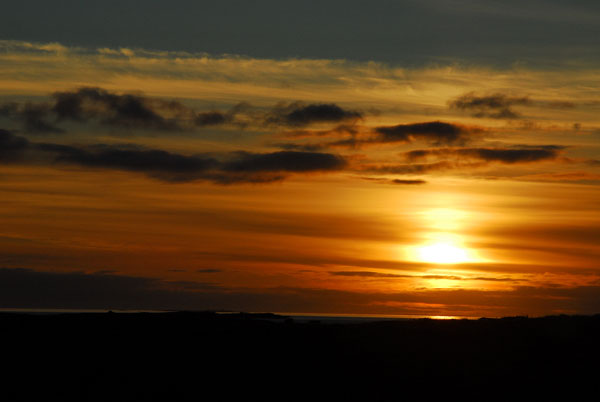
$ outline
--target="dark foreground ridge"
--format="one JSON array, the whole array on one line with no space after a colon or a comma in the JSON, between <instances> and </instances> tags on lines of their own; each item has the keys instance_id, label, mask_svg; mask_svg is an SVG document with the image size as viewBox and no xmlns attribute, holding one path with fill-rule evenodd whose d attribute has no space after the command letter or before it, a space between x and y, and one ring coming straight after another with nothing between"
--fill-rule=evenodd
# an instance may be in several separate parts
<instances>
[{"instance_id":1,"label":"dark foreground ridge","mask_svg":"<svg viewBox=\"0 0 600 402\"><path fill-rule=\"evenodd\" d=\"M545 395L575 401L585 391L598 392L598 365L600 354L600 316L557 316L541 318L518 317L498 319L461 320L432 320L428 319L354 323L301 322L275 315L181 313L105 313L34 315L7 313L0 314L4 368L11 374L3 377L3 401L151 401L173 401L304 400L308 401L447 400L538 400Z\"/></svg>"}]
</instances>

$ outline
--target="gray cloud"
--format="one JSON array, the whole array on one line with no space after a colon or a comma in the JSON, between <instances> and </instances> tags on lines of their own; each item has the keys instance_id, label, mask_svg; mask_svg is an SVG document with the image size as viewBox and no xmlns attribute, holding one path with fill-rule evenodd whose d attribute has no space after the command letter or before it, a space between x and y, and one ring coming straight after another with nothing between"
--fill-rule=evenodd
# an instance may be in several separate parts
<instances>
[{"instance_id":1,"label":"gray cloud","mask_svg":"<svg viewBox=\"0 0 600 402\"><path fill-rule=\"evenodd\" d=\"M428 142L435 145L462 144L469 141L472 134L478 133L482 130L467 127L462 125L437 121L407 124L401 124L394 126L384 126L376 127L375 132L379 135L373 142L380 142L384 143L389 142L412 142L420 140Z\"/></svg>"},{"instance_id":2,"label":"gray cloud","mask_svg":"<svg viewBox=\"0 0 600 402\"><path fill-rule=\"evenodd\" d=\"M266 117L266 122L272 124L277 124L289 126L306 126L315 123L336 123L345 121L362 119L363 115L357 111L344 109L337 105L332 103L310 104L306 105L298 102L287 105L280 105L273 109Z\"/></svg>"},{"instance_id":3,"label":"gray cloud","mask_svg":"<svg viewBox=\"0 0 600 402\"><path fill-rule=\"evenodd\" d=\"M522 116L511 108L514 106L523 105L529 105L533 102L526 96L520 97L514 97L499 93L483 96L478 96L472 92L463 95L455 99L448 102L449 107L471 112L474 117L486 117L498 119L516 119Z\"/></svg>"},{"instance_id":4,"label":"gray cloud","mask_svg":"<svg viewBox=\"0 0 600 402\"><path fill-rule=\"evenodd\" d=\"M134 93L119 94L97 87L82 87L76 90L52 93L52 103L26 103L22 104L13 102L0 105L0 115L21 123L26 132L56 133L65 131L56 124L67 121L83 123L94 123L114 128L167 131L179 131L211 126L220 126L230 124L240 127L251 126L261 127L275 125L279 126L302 127L317 123L341 123L363 119L363 114L358 111L345 109L333 103L320 103L306 104L299 102L278 105L266 112L255 109L245 103L241 103L226 111L215 110L198 112L178 101L150 97Z\"/></svg>"},{"instance_id":5,"label":"gray cloud","mask_svg":"<svg viewBox=\"0 0 600 402\"><path fill-rule=\"evenodd\" d=\"M456 148L434 149L427 149L415 150L403 153L407 160L412 161L416 161L425 159L431 156L438 157L451 157L463 159L479 160L487 162L498 162L508 164L525 163L556 159L565 147L553 145L544 145L546 146L528 147L519 149L505 148Z\"/></svg>"},{"instance_id":6,"label":"gray cloud","mask_svg":"<svg viewBox=\"0 0 600 402\"><path fill-rule=\"evenodd\" d=\"M314 150L332 148L350 148L355 149L367 146L382 144L398 144L411 143L419 141L425 142L432 146L455 145L464 145L485 131L480 128L438 121L416 123L402 124L391 126L382 126L371 128L356 125L352 126L342 125L330 130L305 130L297 131L287 134L288 137L318 137L331 135L340 136L347 136L347 138L326 142L314 143L297 143L277 144L283 149L293 149Z\"/></svg>"},{"instance_id":7,"label":"gray cloud","mask_svg":"<svg viewBox=\"0 0 600 402\"><path fill-rule=\"evenodd\" d=\"M184 106L177 102L170 102L151 100L139 95L128 94L120 95L98 88L85 87L73 92L57 92L53 94L55 103L52 109L59 120L69 119L80 121L94 118L98 118L102 124L127 128L139 128L165 130L176 130L181 128L176 119L169 119L162 116L156 109L165 109L177 112L187 110Z\"/></svg>"},{"instance_id":8,"label":"gray cloud","mask_svg":"<svg viewBox=\"0 0 600 402\"><path fill-rule=\"evenodd\" d=\"M224 164L222 168L224 171L235 172L276 172L280 171L295 172L308 172L318 170L339 170L346 166L346 161L340 156L326 153L287 151L281 151L265 154L260 154L245 152L237 152L235 159Z\"/></svg>"},{"instance_id":9,"label":"gray cloud","mask_svg":"<svg viewBox=\"0 0 600 402\"><path fill-rule=\"evenodd\" d=\"M14 120L22 124L24 131L32 133L59 133L64 131L50 122L51 114L51 110L50 106L44 103L35 104L30 102L22 104L11 102L0 105L0 116Z\"/></svg>"},{"instance_id":10,"label":"gray cloud","mask_svg":"<svg viewBox=\"0 0 600 402\"><path fill-rule=\"evenodd\" d=\"M261 183L284 179L289 173L304 173L342 170L346 165L345 159L338 155L324 153L285 151L265 153L235 152L218 157L205 155L182 155L161 150L144 148L134 145L129 146L100 144L85 146L66 145L50 143L33 143L22 137L16 136L5 130L0 130L0 160L6 162L68 164L84 167L113 169L143 173L151 177L170 182L179 182L195 180L207 180L223 184L245 182Z\"/></svg>"}]
</instances>

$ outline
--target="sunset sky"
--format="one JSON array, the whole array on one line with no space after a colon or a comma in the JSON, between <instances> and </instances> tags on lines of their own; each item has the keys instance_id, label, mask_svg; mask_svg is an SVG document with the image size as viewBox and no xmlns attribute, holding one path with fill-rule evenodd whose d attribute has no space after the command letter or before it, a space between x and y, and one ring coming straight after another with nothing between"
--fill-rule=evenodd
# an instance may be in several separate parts
<instances>
[{"instance_id":1,"label":"sunset sky","mask_svg":"<svg viewBox=\"0 0 600 402\"><path fill-rule=\"evenodd\" d=\"M0 20L0 308L92 308L177 309L349 314L386 314L444 316L490 316L600 313L600 2L592 1L540 0L268 1L56 1L26 0L5 5Z\"/></svg>"}]
</instances>

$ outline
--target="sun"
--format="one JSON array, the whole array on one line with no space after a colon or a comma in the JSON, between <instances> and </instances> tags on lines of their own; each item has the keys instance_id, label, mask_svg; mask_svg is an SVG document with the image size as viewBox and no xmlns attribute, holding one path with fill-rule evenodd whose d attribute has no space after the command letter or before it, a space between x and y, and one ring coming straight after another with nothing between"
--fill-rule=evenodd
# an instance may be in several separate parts
<instances>
[{"instance_id":1,"label":"sun","mask_svg":"<svg viewBox=\"0 0 600 402\"><path fill-rule=\"evenodd\" d=\"M464 239L460 235L449 233L438 232L428 234L428 240L420 244L410 246L406 248L407 255L410 260L434 264L455 264L481 262L486 261L480 257L476 251L466 246Z\"/></svg>"},{"instance_id":2,"label":"sun","mask_svg":"<svg viewBox=\"0 0 600 402\"><path fill-rule=\"evenodd\" d=\"M417 257L420 261L424 262L440 264L454 264L468 262L471 260L466 250L453 244L445 242L439 242L416 248Z\"/></svg>"}]
</instances>

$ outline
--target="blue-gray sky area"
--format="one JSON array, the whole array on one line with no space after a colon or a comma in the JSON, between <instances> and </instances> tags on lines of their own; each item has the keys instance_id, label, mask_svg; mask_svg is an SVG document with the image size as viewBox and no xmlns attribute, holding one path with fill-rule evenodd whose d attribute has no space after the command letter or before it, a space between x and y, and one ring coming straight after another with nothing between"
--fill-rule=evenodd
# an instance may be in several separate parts
<instances>
[{"instance_id":1,"label":"blue-gray sky area","mask_svg":"<svg viewBox=\"0 0 600 402\"><path fill-rule=\"evenodd\" d=\"M536 0L377 0L367 1L353 0L297 1L267 0L247 1L235 0L203 1L175 0L167 3L157 0L135 1L23 0L5 3L0 18L0 38L38 42L55 41L65 45L89 47L135 47L159 50L205 52L214 55L235 54L261 58L315 58L365 61L372 60L408 66L436 63L444 64L458 62L504 67L517 63L549 68L554 65L567 63L586 64L597 62L600 55L600 1Z\"/></svg>"}]
</instances>

